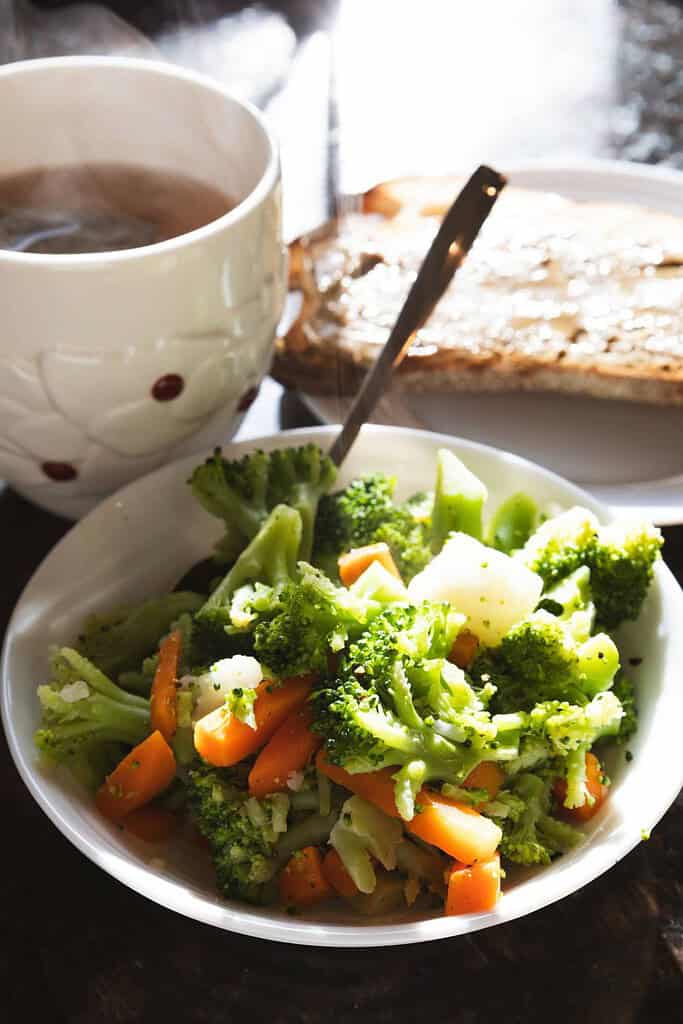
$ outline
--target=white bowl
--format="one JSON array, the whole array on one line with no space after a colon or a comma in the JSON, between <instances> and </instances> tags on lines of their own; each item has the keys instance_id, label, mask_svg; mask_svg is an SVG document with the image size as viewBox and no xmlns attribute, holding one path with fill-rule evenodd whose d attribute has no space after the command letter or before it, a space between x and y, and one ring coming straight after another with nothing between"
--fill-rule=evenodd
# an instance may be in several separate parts
<instances>
[{"instance_id":1,"label":"white bowl","mask_svg":"<svg viewBox=\"0 0 683 1024\"><path fill-rule=\"evenodd\" d=\"M405 913L370 923L336 910L313 910L304 918L221 900L216 892L206 853L180 841L160 851L122 834L97 814L90 797L62 772L48 772L38 766L32 738L39 719L35 685L45 679L47 645L71 641L86 614L167 590L194 563L204 557L223 530L194 500L185 482L197 459L190 457L166 466L119 491L81 521L51 552L25 589L8 628L2 666L2 712L10 750L28 789L55 825L87 856L120 881L160 904L200 921L261 938L318 946L363 947L410 943L463 934L520 917L566 896L603 873L630 851L664 814L683 784L680 730L683 708L680 666L683 661L683 593L665 564L658 564L655 581L639 622L623 630L621 648L624 658L643 658L631 672L639 687L640 729L629 745L634 760L627 764L623 747L615 747L607 767L614 784L607 802L589 825L586 845L540 870L521 872L506 881L505 892L495 912L446 918ZM583 491L543 469L510 454L451 437L407 429L367 426L342 470L341 483L364 471L384 470L398 475L400 496L431 485L438 446L454 449L489 486L491 507L516 490L525 489L541 502L582 503L606 521L609 512ZM258 446L267 450L312 441L327 447L336 431L333 427L298 430L229 447L234 455Z\"/></svg>"}]
</instances>

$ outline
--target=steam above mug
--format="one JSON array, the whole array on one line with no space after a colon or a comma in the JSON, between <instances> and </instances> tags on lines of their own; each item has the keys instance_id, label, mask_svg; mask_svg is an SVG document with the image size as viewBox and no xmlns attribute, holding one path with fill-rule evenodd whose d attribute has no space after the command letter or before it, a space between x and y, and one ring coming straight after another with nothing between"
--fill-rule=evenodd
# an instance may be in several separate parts
<instances>
[{"instance_id":1,"label":"steam above mug","mask_svg":"<svg viewBox=\"0 0 683 1024\"><path fill-rule=\"evenodd\" d=\"M134 167L138 172L190 179L199 187L228 196L233 208L214 220L166 240L113 251L65 253L0 250L0 475L30 500L69 517L79 516L113 489L179 455L203 452L231 438L268 367L286 289L286 256L282 241L280 175L277 148L259 113L204 77L157 62L119 58L72 57L21 62L0 68L0 135L5 141L0 159L0 180L41 169L62 170L79 167Z\"/></svg>"}]
</instances>

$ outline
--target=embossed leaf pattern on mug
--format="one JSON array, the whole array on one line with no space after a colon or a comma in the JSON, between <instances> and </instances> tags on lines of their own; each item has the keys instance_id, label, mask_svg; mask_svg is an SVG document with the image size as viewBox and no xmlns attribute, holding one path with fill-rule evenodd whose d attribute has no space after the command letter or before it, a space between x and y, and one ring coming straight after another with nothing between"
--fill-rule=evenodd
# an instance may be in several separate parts
<instances>
[{"instance_id":1,"label":"embossed leaf pattern on mug","mask_svg":"<svg viewBox=\"0 0 683 1024\"><path fill-rule=\"evenodd\" d=\"M222 417L238 415L238 405L245 391L257 386L264 370L272 328L270 321L256 327L250 344L237 346L227 332L162 339L150 347L130 346L120 352L94 353L59 351L45 353L34 361L24 359L0 360L0 470L21 484L31 486L58 482L69 483L75 493L96 493L110 487L117 477L128 479L133 460L138 473L148 471L169 455L169 450L198 432L220 411Z\"/></svg>"}]
</instances>

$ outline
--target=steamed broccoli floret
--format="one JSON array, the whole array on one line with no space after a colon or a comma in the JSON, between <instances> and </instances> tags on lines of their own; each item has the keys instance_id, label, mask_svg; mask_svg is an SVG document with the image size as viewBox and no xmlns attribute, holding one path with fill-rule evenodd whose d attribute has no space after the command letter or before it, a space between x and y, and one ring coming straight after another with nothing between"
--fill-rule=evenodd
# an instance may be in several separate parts
<instances>
[{"instance_id":1,"label":"steamed broccoli floret","mask_svg":"<svg viewBox=\"0 0 683 1024\"><path fill-rule=\"evenodd\" d=\"M599 528L598 541L594 544L589 561L591 572L591 585L595 601L597 622L604 628L610 630L616 628L621 622L637 619L641 609L654 574L654 564L659 556L663 540L661 533L656 527L646 524L617 523Z\"/></svg>"},{"instance_id":2,"label":"steamed broccoli floret","mask_svg":"<svg viewBox=\"0 0 683 1024\"><path fill-rule=\"evenodd\" d=\"M105 615L93 615L88 618L78 639L78 650L109 676L116 677L121 673L138 669L143 660L157 651L160 639L181 615L195 613L206 600L203 596L189 592L172 592L162 597L150 599L134 607L120 609Z\"/></svg>"},{"instance_id":3,"label":"steamed broccoli floret","mask_svg":"<svg viewBox=\"0 0 683 1024\"><path fill-rule=\"evenodd\" d=\"M497 648L484 650L471 669L472 680L492 683L499 689L492 703L496 711L504 712L522 709L529 710L539 701L562 699L582 703L610 686L619 667L618 650L609 636L601 633L578 644L570 629L573 617L564 621L544 610L539 610L510 630Z\"/></svg>"},{"instance_id":4,"label":"steamed broccoli floret","mask_svg":"<svg viewBox=\"0 0 683 1024\"><path fill-rule=\"evenodd\" d=\"M51 683L37 687L43 725L35 734L36 747L50 760L68 763L88 785L97 785L112 765L113 745L117 754L121 745L131 747L142 741L148 733L150 720L149 703L145 698L127 693L105 676L97 667L71 648L61 648L53 654L51 661Z\"/></svg>"},{"instance_id":5,"label":"steamed broccoli floret","mask_svg":"<svg viewBox=\"0 0 683 1024\"><path fill-rule=\"evenodd\" d=\"M548 588L583 565L590 569L590 583L598 627L610 630L616 628L621 622L637 619L653 576L653 569L663 542L660 531L654 526L644 523L618 523L601 527L592 513L580 507L575 507L544 523L518 554L532 570L542 576Z\"/></svg>"},{"instance_id":6,"label":"steamed broccoli floret","mask_svg":"<svg viewBox=\"0 0 683 1024\"><path fill-rule=\"evenodd\" d=\"M249 625L250 613L245 610L257 591L259 584L268 588L287 583L295 576L302 529L301 517L298 511L285 505L277 505L208 600L196 615L198 621L214 627L243 628Z\"/></svg>"},{"instance_id":7,"label":"steamed broccoli floret","mask_svg":"<svg viewBox=\"0 0 683 1024\"><path fill-rule=\"evenodd\" d=\"M289 800L285 794L276 794L261 800L252 799L236 782L234 773L218 769L201 768L189 772L187 784L190 809L199 831L209 842L219 890L227 898L235 898L257 903L263 898L264 888L274 875L276 868L274 850L281 835L286 832Z\"/></svg>"},{"instance_id":8,"label":"steamed broccoli floret","mask_svg":"<svg viewBox=\"0 0 683 1024\"><path fill-rule=\"evenodd\" d=\"M497 723L484 708L488 693L478 694L467 682L462 671L445 660L462 619L446 605L424 603L418 607L398 606L385 610L347 650L336 673L314 695L315 728L325 739L328 758L352 772L371 771L386 766L397 766L395 798L401 815L409 820L414 812L414 797L426 780L437 779L458 785L481 760L516 756L516 734L509 721Z\"/></svg>"},{"instance_id":9,"label":"steamed broccoli floret","mask_svg":"<svg viewBox=\"0 0 683 1024\"><path fill-rule=\"evenodd\" d=\"M371 619L380 612L385 604L397 599L397 595L380 585L373 590L370 579L364 581L364 586L338 587L319 570L304 561L293 566L286 564L283 572L271 573L268 582L245 583L230 594L230 587L226 587L225 597L200 612L199 617L223 626L232 639L242 637L249 642L249 649L274 676L285 677L326 668L329 655L342 649L349 639L358 635ZM294 510L287 510L291 515L296 516Z\"/></svg>"},{"instance_id":10,"label":"steamed broccoli floret","mask_svg":"<svg viewBox=\"0 0 683 1024\"><path fill-rule=\"evenodd\" d=\"M589 556L597 537L599 524L593 513L586 509L576 506L544 522L516 555L524 561L527 566L543 578L546 588L550 587L580 567L589 564Z\"/></svg>"},{"instance_id":11,"label":"steamed broccoli floret","mask_svg":"<svg viewBox=\"0 0 683 1024\"><path fill-rule=\"evenodd\" d=\"M335 556L342 551L372 543L375 532L390 515L394 507L392 498L397 480L382 473L373 473L353 480L341 491L321 499L316 523L314 551L316 556L329 553Z\"/></svg>"},{"instance_id":12,"label":"steamed broccoli floret","mask_svg":"<svg viewBox=\"0 0 683 1024\"><path fill-rule=\"evenodd\" d=\"M408 582L427 565L431 558L431 552L428 546L428 537L427 528L424 523L414 519L413 515L402 507L396 507L389 521L384 523L375 531L373 542L384 542L388 544L402 579Z\"/></svg>"},{"instance_id":13,"label":"steamed broccoli floret","mask_svg":"<svg viewBox=\"0 0 683 1024\"><path fill-rule=\"evenodd\" d=\"M336 586L320 571L305 563L299 563L297 579L282 586L273 588L268 595L263 590L258 599L249 609L254 618L249 626L253 629L254 654L276 676L285 677L312 671L325 671L329 655L342 649L350 638L357 636L382 609L382 604L372 598L359 595L354 590Z\"/></svg>"},{"instance_id":14,"label":"steamed broccoli floret","mask_svg":"<svg viewBox=\"0 0 683 1024\"><path fill-rule=\"evenodd\" d=\"M533 732L544 734L548 740L554 753L564 756L584 745L589 750L597 740L607 736L617 736L624 713L618 697L611 691L607 690L596 695L593 699L583 706L563 701L547 701L537 704L529 714L528 719L530 728Z\"/></svg>"},{"instance_id":15,"label":"steamed broccoli floret","mask_svg":"<svg viewBox=\"0 0 683 1024\"><path fill-rule=\"evenodd\" d=\"M258 530L268 514L267 496L269 456L261 451L255 451L238 460L222 459L221 448L216 448L213 455L195 469L189 481L194 495L210 514L224 521L227 531L217 547L221 559L232 561Z\"/></svg>"},{"instance_id":16,"label":"steamed broccoli floret","mask_svg":"<svg viewBox=\"0 0 683 1024\"><path fill-rule=\"evenodd\" d=\"M568 762L574 764L574 772L585 760L585 754L600 739L606 736L618 736L624 714L624 710L617 696L610 691L598 693L588 704L581 705L557 700L538 703L529 713L520 713L522 729L518 755L504 763L504 771L511 777L532 769L536 771L554 764L556 775L566 773ZM576 777L576 787L572 793L579 793L583 782ZM579 806L584 802L580 795L574 806Z\"/></svg>"},{"instance_id":17,"label":"steamed broccoli floret","mask_svg":"<svg viewBox=\"0 0 683 1024\"><path fill-rule=\"evenodd\" d=\"M510 789L499 794L497 799L505 805L507 793L511 794L509 809L512 813L497 819L503 831L500 849L504 857L513 862L525 865L548 864L555 854L567 851L582 841L582 834L570 826L558 821L550 816L550 781L533 774L524 773L516 777Z\"/></svg>"},{"instance_id":18,"label":"steamed broccoli floret","mask_svg":"<svg viewBox=\"0 0 683 1024\"><path fill-rule=\"evenodd\" d=\"M429 543L429 520L425 516L429 496L421 495L419 501L410 500L400 507L392 502L396 480L382 473L376 473L353 480L343 491L321 498L316 523L313 562L334 579L337 575L337 560L340 554L351 549L382 541L388 543L403 579L408 580L424 567L431 558Z\"/></svg>"},{"instance_id":19,"label":"steamed broccoli floret","mask_svg":"<svg viewBox=\"0 0 683 1024\"><path fill-rule=\"evenodd\" d=\"M313 529L319 500L332 486L336 477L336 468L328 456L322 453L318 446L311 444L300 447L277 450L269 454L257 450L238 460L229 460L222 458L220 449L216 449L213 456L196 468L189 482L195 495L207 511L226 523L226 534L219 544L219 555L226 561L232 560L256 534L275 506L281 504L295 508L301 516L302 528L299 557L309 559L312 545Z\"/></svg>"}]
</instances>

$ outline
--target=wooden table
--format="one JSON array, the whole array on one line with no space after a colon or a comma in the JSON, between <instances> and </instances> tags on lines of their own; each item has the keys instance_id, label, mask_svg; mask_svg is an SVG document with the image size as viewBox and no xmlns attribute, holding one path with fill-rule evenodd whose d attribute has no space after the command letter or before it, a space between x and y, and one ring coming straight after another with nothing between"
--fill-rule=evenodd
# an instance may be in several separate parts
<instances>
[{"instance_id":1,"label":"wooden table","mask_svg":"<svg viewBox=\"0 0 683 1024\"><path fill-rule=\"evenodd\" d=\"M186 1024L222 1022L416 1022L622 1024L681 1020L683 1001L683 803L680 797L651 836L609 873L562 902L520 921L465 937L425 945L370 951L335 951L271 945L194 923L148 902L96 868L62 837L28 796L0 736L0 794L3 810L0 885L0 1022L47 1021L51 1024L134 1024L161 1021ZM619 65L617 37L605 35L614 13L608 0L539 4L521 2L503 6L516 17L506 22L510 45L527 49L511 87L515 100L513 125L501 106L485 128L486 76L474 74L482 64L467 58L476 86L466 105L454 85L451 106L469 117L467 133L441 137L428 143L424 170L483 157L611 153L610 114L614 112L613 69ZM325 170L311 158L311 122L321 123L321 92L300 86L295 105L276 99L271 112L282 131L290 233L323 215ZM385 82L361 103L371 68L364 66L345 96L351 122L342 170L349 187L375 175L403 172L420 164L414 150L376 119L391 98ZM6 488L0 491L3 584L0 593L0 631L4 629L17 597L42 558L70 525L33 507ZM268 381L241 431L246 437L313 421L298 400ZM683 527L666 529L665 558L679 579L683 579ZM278 5L294 10L306 34L329 12L330 4L300 3ZM371 9L367 2L342 4L347 54L359 29L358 8ZM471 2L462 24L468 46L486 33ZM314 65L322 39L306 35L300 56ZM492 54L513 71L519 63L498 38ZM431 0L409 5L428 19L439 14ZM148 20L151 5L127 5ZM303 158L313 177L296 174ZM454 39L454 54L462 53L462 35ZM358 42L366 57L373 48L364 40ZM527 64L535 58L540 63L533 75ZM390 32L376 46L391 46Z\"/></svg>"}]
</instances>

